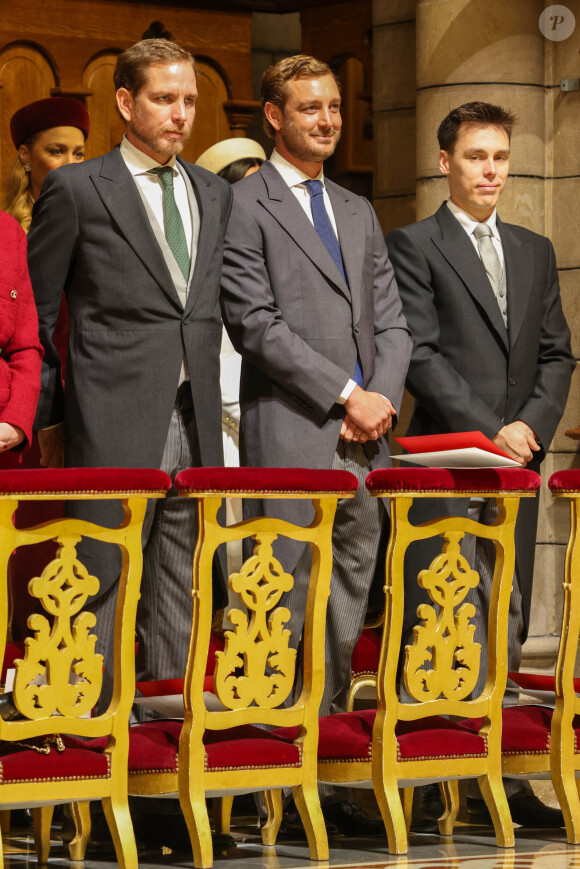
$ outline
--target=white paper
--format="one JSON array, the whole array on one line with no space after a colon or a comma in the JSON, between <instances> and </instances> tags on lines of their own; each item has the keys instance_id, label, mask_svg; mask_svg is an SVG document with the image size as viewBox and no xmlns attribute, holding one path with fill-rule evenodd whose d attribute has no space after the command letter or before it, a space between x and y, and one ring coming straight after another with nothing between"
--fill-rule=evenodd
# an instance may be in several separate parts
<instances>
[{"instance_id":1,"label":"white paper","mask_svg":"<svg viewBox=\"0 0 580 869\"><path fill-rule=\"evenodd\" d=\"M407 453L393 457L402 462L421 465L426 467L459 468L467 469L482 468L522 467L519 462L475 447L419 453Z\"/></svg>"},{"instance_id":2,"label":"white paper","mask_svg":"<svg viewBox=\"0 0 580 869\"><path fill-rule=\"evenodd\" d=\"M183 696L180 692L179 694L144 697L136 697L134 701L137 705L142 705L168 718L173 718L184 719L184 711ZM203 692L205 706L208 711L222 711L226 709L219 701L216 695L211 692Z\"/></svg>"}]
</instances>

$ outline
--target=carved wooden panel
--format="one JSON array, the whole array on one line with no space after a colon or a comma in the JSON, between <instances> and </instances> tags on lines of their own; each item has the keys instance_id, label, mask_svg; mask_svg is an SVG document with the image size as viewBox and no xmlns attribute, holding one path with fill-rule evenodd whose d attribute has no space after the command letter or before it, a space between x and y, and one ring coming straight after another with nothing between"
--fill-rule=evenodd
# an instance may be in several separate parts
<instances>
[{"instance_id":1,"label":"carved wooden panel","mask_svg":"<svg viewBox=\"0 0 580 869\"><path fill-rule=\"evenodd\" d=\"M20 44L13 44L0 51L0 170L2 177L6 175L15 155L15 150L10 135L9 121L11 117L17 109L34 100L49 97L55 84L55 76L51 65L40 51L32 46Z\"/></svg>"},{"instance_id":2,"label":"carved wooden panel","mask_svg":"<svg viewBox=\"0 0 580 869\"><path fill-rule=\"evenodd\" d=\"M83 75L83 83L89 93L86 99L86 103L91 120L91 133L87 142L86 158L102 155L119 143L124 133L125 126L116 109L115 93L113 79L113 74L118 53L107 52L100 55L89 63Z\"/></svg>"}]
</instances>

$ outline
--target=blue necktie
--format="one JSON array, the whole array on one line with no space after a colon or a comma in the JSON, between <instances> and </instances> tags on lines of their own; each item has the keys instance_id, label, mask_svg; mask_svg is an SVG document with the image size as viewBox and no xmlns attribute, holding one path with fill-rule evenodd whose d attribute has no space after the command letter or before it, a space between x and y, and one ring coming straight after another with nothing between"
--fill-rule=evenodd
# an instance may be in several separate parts
<instances>
[{"instance_id":1,"label":"blue necktie","mask_svg":"<svg viewBox=\"0 0 580 869\"><path fill-rule=\"evenodd\" d=\"M311 209L314 226L333 260L339 272L348 287L348 282L345 271L339 242L328 215L324 202L322 182L318 180L311 180L303 182L311 195ZM362 389L364 383L360 361L357 354L356 368L352 378Z\"/></svg>"}]
</instances>

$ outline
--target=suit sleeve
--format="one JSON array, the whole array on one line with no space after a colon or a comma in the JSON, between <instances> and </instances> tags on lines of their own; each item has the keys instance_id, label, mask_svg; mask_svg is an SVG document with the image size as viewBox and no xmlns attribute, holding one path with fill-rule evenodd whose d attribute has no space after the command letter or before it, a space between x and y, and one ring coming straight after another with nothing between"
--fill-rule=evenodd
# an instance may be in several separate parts
<instances>
[{"instance_id":1,"label":"suit sleeve","mask_svg":"<svg viewBox=\"0 0 580 869\"><path fill-rule=\"evenodd\" d=\"M503 425L501 418L475 393L469 384L441 353L439 319L429 264L418 242L403 229L391 232L387 238L387 245L394 268L404 312L413 336L413 347L407 381L407 387L416 400L422 405L443 431L464 431L479 430L492 439Z\"/></svg>"},{"instance_id":2,"label":"suit sleeve","mask_svg":"<svg viewBox=\"0 0 580 869\"><path fill-rule=\"evenodd\" d=\"M79 235L78 221L75 202L66 180L55 170L46 177L42 192L33 209L33 218L28 239L28 266L38 313L40 340L44 349L44 356L41 375L41 391L35 424L37 430L61 423L64 418L64 397L61 376L59 354L53 342L53 335L58 316L62 293L66 291L68 278L75 256Z\"/></svg>"},{"instance_id":3,"label":"suit sleeve","mask_svg":"<svg viewBox=\"0 0 580 869\"><path fill-rule=\"evenodd\" d=\"M545 286L539 353L534 388L518 416L535 431L546 452L552 439L558 424L564 412L572 375L576 363L571 351L570 340L570 332L562 309L558 277L553 247L548 238L542 239L547 248Z\"/></svg>"},{"instance_id":4,"label":"suit sleeve","mask_svg":"<svg viewBox=\"0 0 580 869\"><path fill-rule=\"evenodd\" d=\"M233 345L246 361L253 365L295 398L307 414L320 420L327 416L348 381L350 374L317 352L287 325L275 300L270 281L268 269L276 266L274 261L267 261L262 230L253 213L234 187L234 198L226 235L222 279L222 311L224 320Z\"/></svg>"},{"instance_id":5,"label":"suit sleeve","mask_svg":"<svg viewBox=\"0 0 580 869\"><path fill-rule=\"evenodd\" d=\"M374 314L376 355L374 362L374 372L366 386L366 390L377 392L389 399L397 411L400 411L406 376L412 348L412 337L404 316L393 267L389 259L384 237L375 212L366 200L371 215L373 230L374 270Z\"/></svg>"}]
</instances>

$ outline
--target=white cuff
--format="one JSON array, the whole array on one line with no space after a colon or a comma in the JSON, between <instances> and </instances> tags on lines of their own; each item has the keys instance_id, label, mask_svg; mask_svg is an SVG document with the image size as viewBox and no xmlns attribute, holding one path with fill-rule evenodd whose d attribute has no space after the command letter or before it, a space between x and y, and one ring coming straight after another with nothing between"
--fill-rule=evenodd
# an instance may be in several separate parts
<instances>
[{"instance_id":1,"label":"white cuff","mask_svg":"<svg viewBox=\"0 0 580 869\"><path fill-rule=\"evenodd\" d=\"M357 385L355 381L350 378L337 399L336 398L336 403L344 405L346 401L349 397L356 386Z\"/></svg>"}]
</instances>

